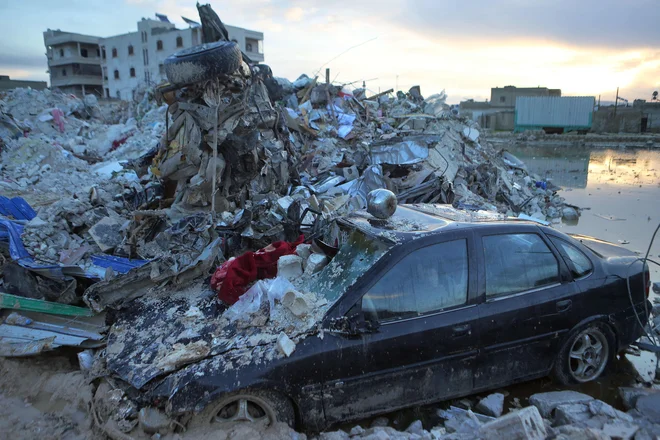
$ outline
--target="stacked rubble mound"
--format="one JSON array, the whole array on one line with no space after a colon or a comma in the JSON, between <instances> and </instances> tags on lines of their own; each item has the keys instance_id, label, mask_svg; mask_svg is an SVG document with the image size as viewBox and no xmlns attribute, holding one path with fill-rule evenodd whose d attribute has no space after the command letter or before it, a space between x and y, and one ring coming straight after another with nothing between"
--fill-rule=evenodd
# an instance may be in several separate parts
<instances>
[{"instance_id":1,"label":"stacked rubble mound","mask_svg":"<svg viewBox=\"0 0 660 440\"><path fill-rule=\"evenodd\" d=\"M395 95L390 91L368 97L364 89L352 90L302 75L294 82L274 77L268 66L248 64L245 58L237 69L201 80L162 85L155 90L141 91L133 106L106 108L91 95L82 100L54 91L17 90L0 96L0 127L1 169L0 228L3 286L13 304L74 316L83 328L74 339L39 339L32 345L13 343L0 347L2 355L34 354L64 345L106 349L80 353L81 364L92 379L104 378L115 387L107 415L122 433L135 429L142 400L137 391L163 392L166 387L191 383L210 369L234 372L246 364L290 356L299 341L310 335L324 336L318 323L337 298L323 293L351 285L359 277L360 263L373 264L387 251L373 243L364 243L339 226L341 218L366 208L373 191L386 189L384 200L413 204L448 204L467 211L490 211L490 215L521 217L545 223L579 215L550 184L529 173L523 163L506 151L498 151L481 138L478 124L451 114L442 94L423 99L418 86ZM27 327L41 318L16 314L1 317L9 325ZM171 373L169 383L156 384L154 379Z\"/></svg>"}]
</instances>

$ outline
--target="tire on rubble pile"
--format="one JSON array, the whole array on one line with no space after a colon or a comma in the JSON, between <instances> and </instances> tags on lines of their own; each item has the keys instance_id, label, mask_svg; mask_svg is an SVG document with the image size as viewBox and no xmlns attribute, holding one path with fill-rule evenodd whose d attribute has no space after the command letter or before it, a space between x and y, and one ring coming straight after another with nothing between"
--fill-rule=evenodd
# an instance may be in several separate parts
<instances>
[{"instance_id":1,"label":"tire on rubble pile","mask_svg":"<svg viewBox=\"0 0 660 440\"><path fill-rule=\"evenodd\" d=\"M166 58L164 62L165 72L169 82L178 85L191 84L215 78L221 75L231 74L239 68L242 62L242 56L239 46L233 42L220 41L213 43L207 43L179 51Z\"/></svg>"}]
</instances>

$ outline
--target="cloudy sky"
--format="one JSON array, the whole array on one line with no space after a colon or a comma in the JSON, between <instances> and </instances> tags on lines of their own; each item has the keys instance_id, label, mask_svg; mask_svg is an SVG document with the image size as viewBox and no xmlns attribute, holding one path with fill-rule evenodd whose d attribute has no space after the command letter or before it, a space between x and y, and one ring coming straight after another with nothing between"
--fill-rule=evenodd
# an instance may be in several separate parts
<instances>
[{"instance_id":1,"label":"cloudy sky","mask_svg":"<svg viewBox=\"0 0 660 440\"><path fill-rule=\"evenodd\" d=\"M613 101L618 85L624 98L650 98L652 91L660 89L660 0L332 0L236 0L210 2L224 23L265 32L265 56L275 75L294 79L302 73L310 75L330 66L332 80L345 83L366 81L367 88L375 92L397 87L405 90L419 83L425 96L446 89L452 104L466 98L484 99L490 96L490 87L510 85L561 88L564 95L602 95L603 101ZM185 27L180 16L198 19L194 0L0 0L0 73L16 78L47 80L46 61L42 32L48 28L95 35L103 37L134 31L141 17L153 18L155 12L166 14L180 27Z\"/></svg>"}]
</instances>

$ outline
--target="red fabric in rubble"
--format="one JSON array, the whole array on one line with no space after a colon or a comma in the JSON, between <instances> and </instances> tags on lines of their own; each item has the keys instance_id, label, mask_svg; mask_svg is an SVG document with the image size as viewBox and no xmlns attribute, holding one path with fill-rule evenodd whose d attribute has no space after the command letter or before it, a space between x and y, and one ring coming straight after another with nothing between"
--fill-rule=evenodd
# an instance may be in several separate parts
<instances>
[{"instance_id":1,"label":"red fabric in rubble","mask_svg":"<svg viewBox=\"0 0 660 440\"><path fill-rule=\"evenodd\" d=\"M295 243L290 243L283 241L276 242L255 252L247 252L236 258L228 261L217 268L211 279L211 286L218 294L218 298L229 305L234 304L247 290L249 285L253 282L260 279L273 278L277 275L277 261L281 256L294 254L296 247L305 240L302 234Z\"/></svg>"}]
</instances>

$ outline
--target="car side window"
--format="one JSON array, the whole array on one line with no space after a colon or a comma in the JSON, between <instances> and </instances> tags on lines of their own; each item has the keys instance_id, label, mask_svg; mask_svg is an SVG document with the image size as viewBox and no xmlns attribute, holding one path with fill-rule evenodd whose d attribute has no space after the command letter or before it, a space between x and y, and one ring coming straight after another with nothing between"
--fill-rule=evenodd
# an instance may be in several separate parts
<instances>
[{"instance_id":1,"label":"car side window","mask_svg":"<svg viewBox=\"0 0 660 440\"><path fill-rule=\"evenodd\" d=\"M402 259L393 267L363 296L361 305L363 311L369 319L385 322L415 317L461 305L467 303L468 281L468 260L466 240L462 239L428 246L414 251Z\"/></svg>"},{"instance_id":2,"label":"car side window","mask_svg":"<svg viewBox=\"0 0 660 440\"><path fill-rule=\"evenodd\" d=\"M507 234L487 236L483 237L483 244L485 259L486 287L486 296L490 298L510 294L517 293L557 283L560 281L558 260L539 235L528 233L523 234Z\"/></svg>"},{"instance_id":3,"label":"car side window","mask_svg":"<svg viewBox=\"0 0 660 440\"><path fill-rule=\"evenodd\" d=\"M574 278L580 278L585 276L592 272L593 269L592 264L588 257L580 250L575 246L562 239L555 237L550 237L550 239L554 245L558 248L563 257L565 258L568 265Z\"/></svg>"}]
</instances>

